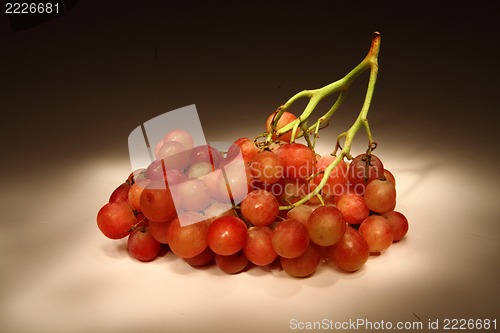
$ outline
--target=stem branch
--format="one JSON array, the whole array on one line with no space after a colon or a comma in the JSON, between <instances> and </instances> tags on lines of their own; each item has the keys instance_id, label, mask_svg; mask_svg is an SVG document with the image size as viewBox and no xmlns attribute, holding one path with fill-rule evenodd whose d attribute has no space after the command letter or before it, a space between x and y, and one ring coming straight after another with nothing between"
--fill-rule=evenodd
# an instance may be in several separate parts
<instances>
[{"instance_id":1,"label":"stem branch","mask_svg":"<svg viewBox=\"0 0 500 333\"><path fill-rule=\"evenodd\" d=\"M337 144L333 154L337 156L332 163L326 167L319 185L311 192L306 195L296 202L286 206L280 206L280 210L289 210L308 201L313 197L319 195L334 168L345 158L352 159L350 152L353 140L360 128L364 126L369 142L370 148L374 143L367 118L373 95L378 73L378 57L380 46L380 34L375 31L369 51L365 58L353 69L344 77L328 85L318 89L301 91L293 96L277 110L273 122L273 131L278 136L292 130L292 142L299 137L304 136L309 147L314 150L315 141L319 130L327 125L331 117L343 102L350 85L359 75L368 70L370 74L366 93L363 105L359 114L355 121L347 131L340 134L337 139ZM276 125L279 119L284 112L288 110L293 103L302 98L309 98L309 101L301 115L296 119L280 129L275 131ZM331 108L313 124L308 127L308 120L313 111L321 100L335 92L339 92L339 95ZM270 142L273 133L269 133L266 142ZM340 141L343 137L345 139L343 147L340 146ZM311 142L310 135L314 135L314 139ZM336 154L340 148L340 154Z\"/></svg>"}]
</instances>

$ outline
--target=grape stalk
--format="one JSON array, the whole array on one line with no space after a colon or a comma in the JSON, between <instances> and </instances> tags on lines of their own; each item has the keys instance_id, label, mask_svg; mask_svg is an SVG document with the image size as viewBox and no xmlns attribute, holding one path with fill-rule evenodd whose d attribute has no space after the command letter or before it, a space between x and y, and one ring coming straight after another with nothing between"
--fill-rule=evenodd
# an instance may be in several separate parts
<instances>
[{"instance_id":1,"label":"grape stalk","mask_svg":"<svg viewBox=\"0 0 500 333\"><path fill-rule=\"evenodd\" d=\"M289 210L306 202L315 196L323 201L320 193L334 168L345 158L349 160L353 158L350 151L355 135L364 126L368 139L368 155L377 146L373 139L367 118L373 95L378 73L378 56L380 47L381 37L379 32L374 32L370 48L366 56L358 65L342 78L321 88L310 90L304 90L296 94L277 109L271 123L272 130L264 135L265 141L257 144L262 149L267 148L274 142L273 137L279 137L286 133L291 132L291 138L290 142L294 142L297 138L303 137L312 151L313 151L319 131L327 126L332 116L342 103L352 82L365 71L369 70L369 78L365 98L358 117L348 130L338 136L335 148L331 155L336 158L322 171L322 179L317 187L298 201L292 204L278 207L282 210ZM308 98L309 101L302 113L294 120L281 128L277 129L278 122L284 113L289 110L292 104L302 98ZM331 108L312 125L308 125L309 118L319 102L328 96L336 92L340 93ZM339 143L344 139L343 147Z\"/></svg>"}]
</instances>

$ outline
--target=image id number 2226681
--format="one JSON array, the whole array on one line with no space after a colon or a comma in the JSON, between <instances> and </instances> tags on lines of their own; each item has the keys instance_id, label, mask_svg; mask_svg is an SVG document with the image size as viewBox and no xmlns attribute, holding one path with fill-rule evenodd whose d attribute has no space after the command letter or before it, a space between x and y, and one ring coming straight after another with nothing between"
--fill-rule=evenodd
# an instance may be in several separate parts
<instances>
[{"instance_id":1,"label":"image id number 2226681","mask_svg":"<svg viewBox=\"0 0 500 333\"><path fill-rule=\"evenodd\" d=\"M5 14L58 14L60 9L59 3L57 2L51 3L53 2L41 2L37 3L31 2L30 3L26 2L5 2Z\"/></svg>"}]
</instances>

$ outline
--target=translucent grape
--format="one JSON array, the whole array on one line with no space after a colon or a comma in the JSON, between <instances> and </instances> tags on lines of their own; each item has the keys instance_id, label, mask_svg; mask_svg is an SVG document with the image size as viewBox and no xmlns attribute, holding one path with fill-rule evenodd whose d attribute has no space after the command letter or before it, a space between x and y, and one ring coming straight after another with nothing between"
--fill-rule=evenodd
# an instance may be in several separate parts
<instances>
[{"instance_id":1,"label":"translucent grape","mask_svg":"<svg viewBox=\"0 0 500 333\"><path fill-rule=\"evenodd\" d=\"M264 190L254 190L247 195L240 204L242 216L255 226L266 226L274 222L278 215L279 211L279 204L276 198L271 193Z\"/></svg>"},{"instance_id":2,"label":"translucent grape","mask_svg":"<svg viewBox=\"0 0 500 333\"><path fill-rule=\"evenodd\" d=\"M272 244L274 249L279 256L287 258L294 258L303 254L309 245L310 239L308 231L305 225L295 220L290 219L280 222L273 231Z\"/></svg>"}]
</instances>

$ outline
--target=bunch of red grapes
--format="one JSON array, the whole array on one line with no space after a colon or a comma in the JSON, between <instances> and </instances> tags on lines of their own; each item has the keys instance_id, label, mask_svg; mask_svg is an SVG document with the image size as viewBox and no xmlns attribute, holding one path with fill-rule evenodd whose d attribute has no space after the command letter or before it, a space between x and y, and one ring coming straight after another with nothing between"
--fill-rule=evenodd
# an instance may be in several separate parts
<instances>
[{"instance_id":1,"label":"bunch of red grapes","mask_svg":"<svg viewBox=\"0 0 500 333\"><path fill-rule=\"evenodd\" d=\"M380 254L405 236L408 230L408 222L404 215L394 210L396 205L395 178L370 149L350 160L344 159L337 164L331 173L325 176L325 169L335 160L335 156L329 155L320 156L305 144L291 141L291 131L273 139L270 144L263 145L245 137L236 140L225 154L208 145L194 147L193 139L189 132L179 129L168 132L155 148L156 159L146 169L136 170L111 195L109 201L97 213L97 225L104 235L112 239L128 238L128 252L139 261L152 261L166 248L195 268L215 263L223 272L231 274L241 272L254 266L280 265L285 272L294 277L311 276L322 262L330 262L343 271L352 272L360 269L373 254ZM275 112L266 121L266 133L272 133L297 118L292 114L285 111L273 129L271 126ZM320 192L303 203L294 204L322 185ZM328 178L325 184L320 184L324 176Z\"/></svg>"}]
</instances>

